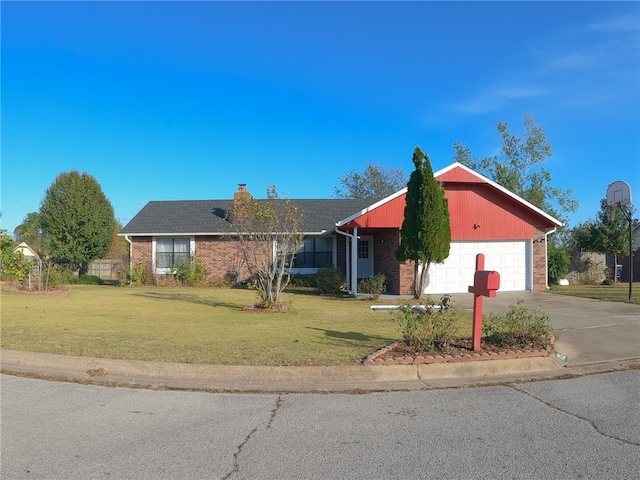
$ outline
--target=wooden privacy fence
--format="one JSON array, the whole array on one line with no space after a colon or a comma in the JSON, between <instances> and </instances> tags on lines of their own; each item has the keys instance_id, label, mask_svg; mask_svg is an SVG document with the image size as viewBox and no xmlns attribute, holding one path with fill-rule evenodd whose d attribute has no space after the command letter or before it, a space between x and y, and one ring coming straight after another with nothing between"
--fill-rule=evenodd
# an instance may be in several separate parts
<instances>
[{"instance_id":1,"label":"wooden privacy fence","mask_svg":"<svg viewBox=\"0 0 640 480\"><path fill-rule=\"evenodd\" d=\"M127 271L128 265L122 260L106 260L95 260L88 264L87 271L86 273L100 278L103 280L120 280L123 271Z\"/></svg>"}]
</instances>

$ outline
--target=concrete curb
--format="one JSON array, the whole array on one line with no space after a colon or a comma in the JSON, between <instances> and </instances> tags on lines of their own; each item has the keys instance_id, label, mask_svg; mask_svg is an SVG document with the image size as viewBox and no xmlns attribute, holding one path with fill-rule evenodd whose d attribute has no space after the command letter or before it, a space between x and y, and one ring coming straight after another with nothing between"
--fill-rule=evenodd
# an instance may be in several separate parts
<instances>
[{"instance_id":1,"label":"concrete curb","mask_svg":"<svg viewBox=\"0 0 640 480\"><path fill-rule=\"evenodd\" d=\"M93 358L16 351L0 349L0 366L3 373L25 375L95 384L138 387L243 392L338 392L407 390L489 383L498 383L535 378L547 378L565 374L566 370L550 357L536 357L477 362L444 363L423 365L353 366L326 366L292 367L203 365Z\"/></svg>"}]
</instances>

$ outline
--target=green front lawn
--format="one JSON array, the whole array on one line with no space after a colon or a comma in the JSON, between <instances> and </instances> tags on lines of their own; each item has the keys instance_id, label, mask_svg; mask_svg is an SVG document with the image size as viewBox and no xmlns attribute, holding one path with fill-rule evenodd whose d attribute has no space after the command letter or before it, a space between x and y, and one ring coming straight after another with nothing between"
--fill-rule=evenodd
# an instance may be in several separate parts
<instances>
[{"instance_id":1,"label":"green front lawn","mask_svg":"<svg viewBox=\"0 0 640 480\"><path fill-rule=\"evenodd\" d=\"M553 293L579 297L598 299L608 301L615 301L640 304L640 282L634 282L632 285L632 294L631 301L629 301L629 282L624 283L617 283L613 285L581 285L553 286L549 291Z\"/></svg>"},{"instance_id":2,"label":"green front lawn","mask_svg":"<svg viewBox=\"0 0 640 480\"><path fill-rule=\"evenodd\" d=\"M371 310L372 301L349 298L322 297L308 292L284 293L280 299L296 313L245 313L241 308L253 305L257 298L254 291L237 289L158 288L73 285L60 294L3 291L1 302L1 347L9 349L83 356L190 363L250 365L335 365L356 363L373 352L401 338L400 330L389 312L375 312ZM461 311L459 335L471 335L471 312Z\"/></svg>"}]
</instances>

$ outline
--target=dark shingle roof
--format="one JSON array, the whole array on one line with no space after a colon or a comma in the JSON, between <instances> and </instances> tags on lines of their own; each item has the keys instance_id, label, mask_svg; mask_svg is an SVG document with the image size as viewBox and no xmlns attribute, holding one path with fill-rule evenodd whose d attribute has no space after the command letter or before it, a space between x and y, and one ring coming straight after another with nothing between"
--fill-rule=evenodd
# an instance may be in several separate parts
<instances>
[{"instance_id":1,"label":"dark shingle roof","mask_svg":"<svg viewBox=\"0 0 640 480\"><path fill-rule=\"evenodd\" d=\"M197 200L193 201L149 201L119 233L129 235L193 234L229 234L234 232L225 218L226 212L233 206L233 200ZM376 200L350 199L292 199L292 201L304 215L304 222L301 230L306 233L311 233L331 230L337 222L359 212L373 204Z\"/></svg>"}]
</instances>

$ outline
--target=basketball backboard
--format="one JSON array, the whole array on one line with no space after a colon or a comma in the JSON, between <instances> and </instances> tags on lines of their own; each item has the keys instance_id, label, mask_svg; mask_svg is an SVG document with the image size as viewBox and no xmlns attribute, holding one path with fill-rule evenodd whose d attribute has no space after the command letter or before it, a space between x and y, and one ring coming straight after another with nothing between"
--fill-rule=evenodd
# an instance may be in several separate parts
<instances>
[{"instance_id":1,"label":"basketball backboard","mask_svg":"<svg viewBox=\"0 0 640 480\"><path fill-rule=\"evenodd\" d=\"M609 185L607 190L606 197L607 206L610 207L618 206L622 207L628 205L631 201L631 191L629 186L626 182L622 181L616 181Z\"/></svg>"}]
</instances>

